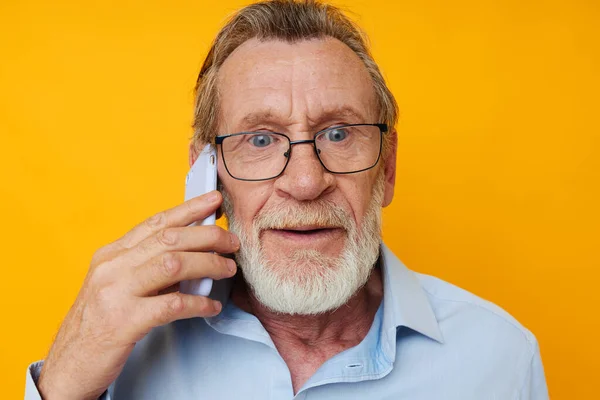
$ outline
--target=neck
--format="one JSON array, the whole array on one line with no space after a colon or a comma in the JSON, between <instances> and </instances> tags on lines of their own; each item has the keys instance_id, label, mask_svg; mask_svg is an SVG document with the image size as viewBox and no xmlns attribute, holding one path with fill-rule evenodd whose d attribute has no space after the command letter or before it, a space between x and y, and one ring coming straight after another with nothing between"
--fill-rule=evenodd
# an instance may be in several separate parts
<instances>
[{"instance_id":1,"label":"neck","mask_svg":"<svg viewBox=\"0 0 600 400\"><path fill-rule=\"evenodd\" d=\"M325 361L343 351L359 344L367 334L373 322L374 316L383 298L383 287L380 269L377 265L373 270L365 286L358 291L348 302L337 309L320 315L294 315L274 313L259 302L252 294L242 279L237 280L232 292L231 299L238 307L256 316L268 332L280 355L289 368L294 394L298 392L305 383Z\"/></svg>"}]
</instances>

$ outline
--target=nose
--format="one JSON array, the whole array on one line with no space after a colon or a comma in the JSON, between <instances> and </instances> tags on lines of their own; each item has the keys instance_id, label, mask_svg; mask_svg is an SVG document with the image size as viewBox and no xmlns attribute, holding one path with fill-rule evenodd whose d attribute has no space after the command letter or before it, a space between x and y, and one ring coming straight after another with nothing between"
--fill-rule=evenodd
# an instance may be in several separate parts
<instances>
[{"instance_id":1,"label":"nose","mask_svg":"<svg viewBox=\"0 0 600 400\"><path fill-rule=\"evenodd\" d=\"M335 177L325 169L317 157L312 141L306 141L293 144L288 155L289 159L288 164L284 172L275 182L275 189L283 196L292 198L298 201L307 201L314 200L327 193L333 190L335 186Z\"/></svg>"}]
</instances>

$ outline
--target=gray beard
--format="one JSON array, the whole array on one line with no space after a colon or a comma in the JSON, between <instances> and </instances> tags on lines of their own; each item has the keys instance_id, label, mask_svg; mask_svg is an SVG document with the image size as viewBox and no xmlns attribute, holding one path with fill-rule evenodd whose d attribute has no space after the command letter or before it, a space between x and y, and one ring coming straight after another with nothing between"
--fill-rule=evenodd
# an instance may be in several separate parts
<instances>
[{"instance_id":1,"label":"gray beard","mask_svg":"<svg viewBox=\"0 0 600 400\"><path fill-rule=\"evenodd\" d=\"M227 217L229 230L239 237L241 245L235 257L248 286L259 302L273 312L294 315L316 315L333 311L344 304L365 285L379 256L379 249L381 241L381 218L384 189L384 175L380 173L374 186L372 197L359 230L355 222L343 209L330 202L325 209L321 204L321 212L306 212L302 221L329 218L343 224L346 231L346 237L342 253L337 257L330 257L312 249L297 250L272 260L266 258L259 238L261 227L280 224L282 219L288 221L298 221L298 215L304 215L296 208L290 207L286 210L262 210L254 219L249 234L235 218L231 198L225 189L221 188L224 200L223 205L224 213Z\"/></svg>"}]
</instances>

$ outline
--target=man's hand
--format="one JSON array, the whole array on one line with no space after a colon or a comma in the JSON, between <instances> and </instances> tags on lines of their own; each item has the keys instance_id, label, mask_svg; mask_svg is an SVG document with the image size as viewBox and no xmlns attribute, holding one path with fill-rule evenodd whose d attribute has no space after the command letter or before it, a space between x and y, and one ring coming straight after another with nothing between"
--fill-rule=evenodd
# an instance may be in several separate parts
<instances>
[{"instance_id":1,"label":"man's hand","mask_svg":"<svg viewBox=\"0 0 600 400\"><path fill-rule=\"evenodd\" d=\"M236 270L234 261L210 252L233 253L239 249L239 240L232 234L217 226L187 226L193 222L204 219L218 208L222 200L221 193L214 191L155 215L135 227L120 239L101 248L94 254L89 270L79 294L63 322L42 369L38 384L39 392L45 400L97 399L119 375L136 342L142 339L152 328L185 318L214 316L221 311L221 304L206 297L178 293L177 288L181 280L204 278L222 279L233 276Z\"/></svg>"}]
</instances>

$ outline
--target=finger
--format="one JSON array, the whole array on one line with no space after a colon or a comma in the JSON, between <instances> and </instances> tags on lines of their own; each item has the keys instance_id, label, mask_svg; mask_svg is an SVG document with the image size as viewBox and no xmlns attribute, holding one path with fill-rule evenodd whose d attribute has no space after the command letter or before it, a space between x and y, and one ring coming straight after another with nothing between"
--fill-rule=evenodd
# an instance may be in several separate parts
<instances>
[{"instance_id":1,"label":"finger","mask_svg":"<svg viewBox=\"0 0 600 400\"><path fill-rule=\"evenodd\" d=\"M235 261L218 255L209 253L187 252L167 252L154 257L146 263L136 267L132 275L131 284L132 291L135 295L144 296L152 294L156 294L159 290L164 289L183 280L205 278L211 278L217 280L233 276L236 272L236 268Z\"/></svg>"},{"instance_id":2,"label":"finger","mask_svg":"<svg viewBox=\"0 0 600 400\"><path fill-rule=\"evenodd\" d=\"M163 229L170 227L180 227L187 226L194 222L203 220L215 212L222 202L222 198L221 193L215 190L189 200L173 208L160 212L140 223L132 229L121 238L117 240L116 243L124 248L132 248L146 238L147 238Z\"/></svg>"},{"instance_id":3,"label":"finger","mask_svg":"<svg viewBox=\"0 0 600 400\"><path fill-rule=\"evenodd\" d=\"M210 299L208 297L184 294L177 292L162 295L142 298L139 304L133 317L135 325L145 332L155 327L162 325L167 324L176 320L197 317L209 317L217 315L221 310L221 303Z\"/></svg>"},{"instance_id":4,"label":"finger","mask_svg":"<svg viewBox=\"0 0 600 400\"><path fill-rule=\"evenodd\" d=\"M171 228L164 229L149 237L141 241L138 245L122 254L118 264L121 265L140 265L157 256L162 253L173 251L187 251L216 252L224 254L233 253L239 249L239 240L235 234L231 233L216 225L208 226L195 226Z\"/></svg>"}]
</instances>

